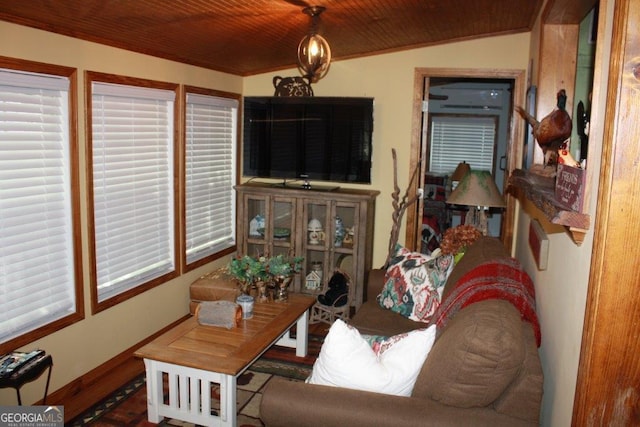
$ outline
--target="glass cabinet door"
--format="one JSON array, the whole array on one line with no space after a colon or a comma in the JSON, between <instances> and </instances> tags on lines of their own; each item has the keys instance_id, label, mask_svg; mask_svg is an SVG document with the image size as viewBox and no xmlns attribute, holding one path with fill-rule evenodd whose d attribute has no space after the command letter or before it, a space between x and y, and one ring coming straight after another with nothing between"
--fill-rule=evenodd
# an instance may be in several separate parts
<instances>
[{"instance_id":1,"label":"glass cabinet door","mask_svg":"<svg viewBox=\"0 0 640 427\"><path fill-rule=\"evenodd\" d=\"M245 243L242 249L244 254L252 256L287 254L293 251L295 231L295 200L288 198L283 198L246 194L244 198L244 216L245 226L247 230Z\"/></svg>"},{"instance_id":2,"label":"glass cabinet door","mask_svg":"<svg viewBox=\"0 0 640 427\"><path fill-rule=\"evenodd\" d=\"M296 233L295 226L295 200L288 198L281 198L273 197L268 223L267 234L270 245L268 249L268 255L273 256L280 254L291 255L294 248L294 237Z\"/></svg>"},{"instance_id":3,"label":"glass cabinet door","mask_svg":"<svg viewBox=\"0 0 640 427\"><path fill-rule=\"evenodd\" d=\"M353 301L356 280L357 281L361 280L357 276L354 247L356 229L359 230L359 212L357 204L336 202L332 208L332 229L333 243L331 253L331 271L338 268L350 277L352 285L350 289L351 296Z\"/></svg>"},{"instance_id":4,"label":"glass cabinet door","mask_svg":"<svg viewBox=\"0 0 640 427\"><path fill-rule=\"evenodd\" d=\"M241 221L244 221L245 229L249 231L243 237L245 243L241 249L244 255L255 256L263 253L266 249L266 241L265 237L266 227L266 222L268 203L268 198L251 195L244 195L244 215Z\"/></svg>"},{"instance_id":5,"label":"glass cabinet door","mask_svg":"<svg viewBox=\"0 0 640 427\"><path fill-rule=\"evenodd\" d=\"M335 269L339 267L355 281L353 260L354 238L353 232L357 227L357 205L348 203L342 203L311 200L306 200L304 204L303 217L305 227L302 244L305 260L301 278L300 292L315 295L324 292L325 287Z\"/></svg>"},{"instance_id":6,"label":"glass cabinet door","mask_svg":"<svg viewBox=\"0 0 640 427\"><path fill-rule=\"evenodd\" d=\"M303 215L303 224L305 228L302 234L302 246L305 259L302 273L300 290L302 293L314 295L321 293L323 289L323 285L327 279L327 266L330 261L329 256L330 239L326 238L330 235L330 224L329 222L331 213L330 206L326 201L306 200L304 204Z\"/></svg>"}]
</instances>

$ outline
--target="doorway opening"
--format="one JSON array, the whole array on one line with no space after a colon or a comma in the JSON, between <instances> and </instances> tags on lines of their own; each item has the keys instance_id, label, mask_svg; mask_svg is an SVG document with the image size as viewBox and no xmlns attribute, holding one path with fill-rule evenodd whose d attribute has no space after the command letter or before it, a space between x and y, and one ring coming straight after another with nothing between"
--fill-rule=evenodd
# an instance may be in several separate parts
<instances>
[{"instance_id":1,"label":"doorway opening","mask_svg":"<svg viewBox=\"0 0 640 427\"><path fill-rule=\"evenodd\" d=\"M452 70L417 69L415 74L414 97L415 102L412 139L410 171L419 168L415 191L423 193L423 198L407 214L406 243L414 250L428 253L438 245L438 240L447 228L464 223L465 207L448 205L445 200L452 190L450 177L460 162L467 162L473 170L486 170L491 173L500 192L504 194L508 176L521 162L523 134L524 128L520 120L514 120L513 105L522 105L524 82L524 71L499 70ZM506 209L490 211L488 234L500 238L508 249L512 247L515 204L511 197L505 195Z\"/></svg>"}]
</instances>

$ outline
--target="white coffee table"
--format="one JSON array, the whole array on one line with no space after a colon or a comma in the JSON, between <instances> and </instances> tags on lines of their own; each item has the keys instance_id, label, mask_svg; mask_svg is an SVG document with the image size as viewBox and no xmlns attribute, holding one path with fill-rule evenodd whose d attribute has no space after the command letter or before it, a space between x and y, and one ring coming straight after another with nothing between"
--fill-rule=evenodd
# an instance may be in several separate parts
<instances>
[{"instance_id":1,"label":"white coffee table","mask_svg":"<svg viewBox=\"0 0 640 427\"><path fill-rule=\"evenodd\" d=\"M190 318L138 350L135 355L144 359L146 371L148 421L158 424L165 416L207 426L236 426L236 379L273 344L296 348L296 356L303 357L307 354L308 342L308 309L316 302L314 298L290 293L288 302L255 303L253 318L242 321L241 327L229 329L221 327L199 325L195 317ZM211 383L220 385L220 414L211 415ZM164 398L164 377L168 379L168 402ZM292 339L288 331L296 324L296 337Z\"/></svg>"}]
</instances>

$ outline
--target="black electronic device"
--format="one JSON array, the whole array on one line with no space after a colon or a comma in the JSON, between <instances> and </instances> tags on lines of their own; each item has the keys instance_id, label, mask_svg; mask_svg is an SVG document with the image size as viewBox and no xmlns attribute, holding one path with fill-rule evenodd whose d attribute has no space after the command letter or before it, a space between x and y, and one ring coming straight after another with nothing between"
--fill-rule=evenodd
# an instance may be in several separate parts
<instances>
[{"instance_id":1,"label":"black electronic device","mask_svg":"<svg viewBox=\"0 0 640 427\"><path fill-rule=\"evenodd\" d=\"M0 378L8 377L33 360L41 357L47 354L42 350L34 350L30 352L15 351L1 356L0 363Z\"/></svg>"},{"instance_id":2,"label":"black electronic device","mask_svg":"<svg viewBox=\"0 0 640 427\"><path fill-rule=\"evenodd\" d=\"M288 180L319 181L371 184L372 139L373 129L373 98L333 97L244 97L243 105L243 176Z\"/></svg>"}]
</instances>

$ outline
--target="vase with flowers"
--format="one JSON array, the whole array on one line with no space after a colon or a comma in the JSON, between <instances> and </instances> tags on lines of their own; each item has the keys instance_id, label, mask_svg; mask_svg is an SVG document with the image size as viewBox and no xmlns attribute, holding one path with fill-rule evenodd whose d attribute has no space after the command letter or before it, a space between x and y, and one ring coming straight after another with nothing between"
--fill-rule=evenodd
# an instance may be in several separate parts
<instances>
[{"instance_id":1,"label":"vase with flowers","mask_svg":"<svg viewBox=\"0 0 640 427\"><path fill-rule=\"evenodd\" d=\"M271 279L272 284L274 288L274 301L283 302L288 300L288 287L295 274L301 271L302 265L305 258L280 254L267 259L267 271Z\"/></svg>"},{"instance_id":2,"label":"vase with flowers","mask_svg":"<svg viewBox=\"0 0 640 427\"><path fill-rule=\"evenodd\" d=\"M482 234L476 227L466 224L468 225L461 225L447 229L444 234L440 245L441 253L444 255L453 255L456 264L463 256L467 248L477 240Z\"/></svg>"},{"instance_id":3,"label":"vase with flowers","mask_svg":"<svg viewBox=\"0 0 640 427\"><path fill-rule=\"evenodd\" d=\"M247 255L237 256L231 259L228 266L228 271L238 282L241 293L248 295L252 289L257 289L257 300L262 303L268 299L267 292L267 285L272 289L274 301L286 301L288 298L288 287L295 273L300 272L304 258L282 254L270 257L264 256L251 257Z\"/></svg>"},{"instance_id":4,"label":"vase with flowers","mask_svg":"<svg viewBox=\"0 0 640 427\"><path fill-rule=\"evenodd\" d=\"M228 271L237 281L239 285L239 289L242 294L248 295L253 287L258 288L263 287L265 282L269 279L269 275L267 272L267 266L268 258L263 256L253 257L246 255L233 257L228 265Z\"/></svg>"}]
</instances>

